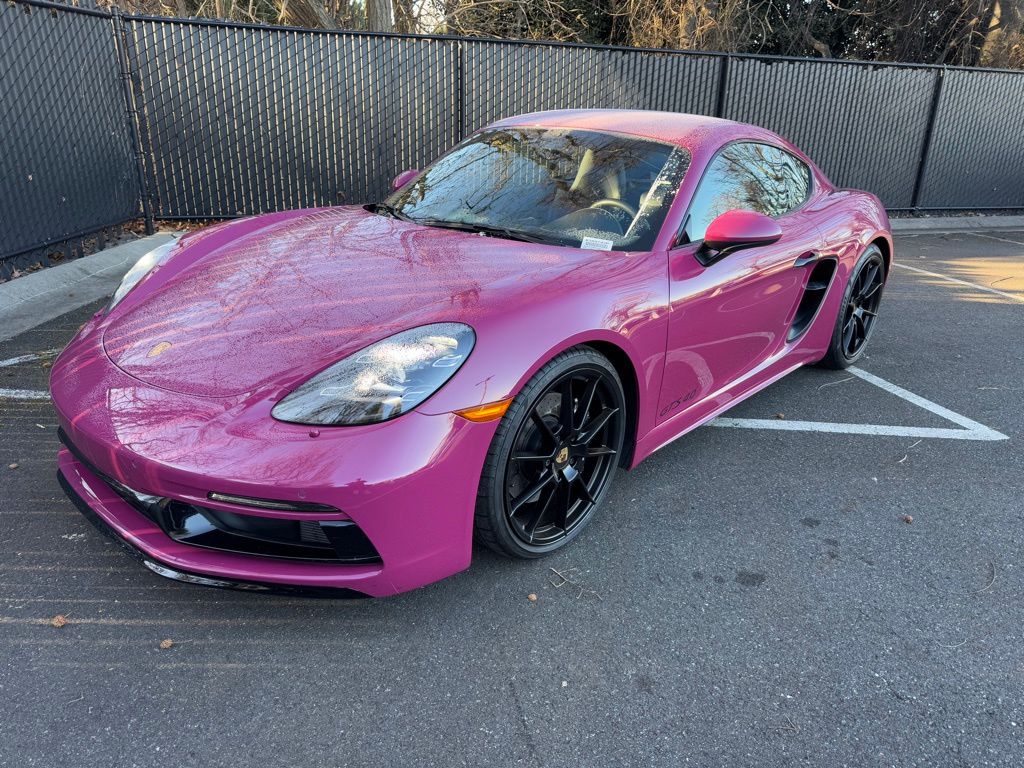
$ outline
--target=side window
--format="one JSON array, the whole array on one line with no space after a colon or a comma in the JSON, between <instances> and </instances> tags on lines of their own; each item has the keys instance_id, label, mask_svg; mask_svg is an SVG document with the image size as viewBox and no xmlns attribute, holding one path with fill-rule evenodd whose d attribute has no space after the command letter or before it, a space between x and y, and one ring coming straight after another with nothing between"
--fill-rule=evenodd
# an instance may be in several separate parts
<instances>
[{"instance_id":1,"label":"side window","mask_svg":"<svg viewBox=\"0 0 1024 768\"><path fill-rule=\"evenodd\" d=\"M686 238L691 242L703 239L707 226L718 216L727 211L737 209L756 211L776 218L800 206L808 197L811 185L811 174L806 164L784 150L762 143L733 143L715 157L707 169L694 195L685 227Z\"/></svg>"}]
</instances>

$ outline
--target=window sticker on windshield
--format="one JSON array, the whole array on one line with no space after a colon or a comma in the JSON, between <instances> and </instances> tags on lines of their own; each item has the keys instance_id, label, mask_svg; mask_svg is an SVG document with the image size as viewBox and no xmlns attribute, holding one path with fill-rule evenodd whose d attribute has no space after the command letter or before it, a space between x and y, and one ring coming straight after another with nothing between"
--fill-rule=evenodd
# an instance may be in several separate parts
<instances>
[{"instance_id":1,"label":"window sticker on windshield","mask_svg":"<svg viewBox=\"0 0 1024 768\"><path fill-rule=\"evenodd\" d=\"M613 246L613 242L610 240L588 236L582 239L580 248L585 249L589 249L610 251Z\"/></svg>"}]
</instances>

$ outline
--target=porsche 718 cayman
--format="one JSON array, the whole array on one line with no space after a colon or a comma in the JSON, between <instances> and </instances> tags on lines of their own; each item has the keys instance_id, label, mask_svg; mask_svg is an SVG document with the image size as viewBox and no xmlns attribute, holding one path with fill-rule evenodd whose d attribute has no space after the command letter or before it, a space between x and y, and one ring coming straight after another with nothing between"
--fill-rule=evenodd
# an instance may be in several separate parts
<instances>
[{"instance_id":1,"label":"porsche 718 cayman","mask_svg":"<svg viewBox=\"0 0 1024 768\"><path fill-rule=\"evenodd\" d=\"M582 110L538 113L504 120L476 132L424 170L399 174L390 197L376 204L273 213L212 226L152 251L131 269L107 306L85 324L54 365L50 382L65 447L57 457L64 487L84 511L163 576L218 586L380 596L406 591L456 573L470 564L473 540L512 557L532 558L562 548L580 534L608 494L616 474L803 364L845 367L860 357L873 331L892 257L888 218L875 195L835 187L801 151L766 129L704 117L655 112Z\"/></svg>"}]
</instances>

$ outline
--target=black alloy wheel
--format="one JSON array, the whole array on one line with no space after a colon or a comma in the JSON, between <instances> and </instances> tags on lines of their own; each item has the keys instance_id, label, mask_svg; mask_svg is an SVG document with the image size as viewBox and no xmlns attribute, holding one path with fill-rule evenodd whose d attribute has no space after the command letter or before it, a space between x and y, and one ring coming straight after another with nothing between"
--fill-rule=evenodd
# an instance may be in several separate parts
<instances>
[{"instance_id":1,"label":"black alloy wheel","mask_svg":"<svg viewBox=\"0 0 1024 768\"><path fill-rule=\"evenodd\" d=\"M496 435L485 468L477 514L477 538L495 550L518 557L536 557L559 548L576 536L602 501L619 463L625 434L626 414L622 388L613 365L590 348L574 348L554 359L533 378L514 401Z\"/></svg>"},{"instance_id":2,"label":"black alloy wheel","mask_svg":"<svg viewBox=\"0 0 1024 768\"><path fill-rule=\"evenodd\" d=\"M846 306L842 332L843 352L849 358L857 357L870 335L877 316L884 282L882 264L873 261L864 265L855 279L851 298Z\"/></svg>"},{"instance_id":3,"label":"black alloy wheel","mask_svg":"<svg viewBox=\"0 0 1024 768\"><path fill-rule=\"evenodd\" d=\"M872 245L867 248L858 261L848 283L829 349L822 361L825 366L839 369L848 367L863 355L866 346L875 328L884 287L886 275L884 260L877 246Z\"/></svg>"}]
</instances>

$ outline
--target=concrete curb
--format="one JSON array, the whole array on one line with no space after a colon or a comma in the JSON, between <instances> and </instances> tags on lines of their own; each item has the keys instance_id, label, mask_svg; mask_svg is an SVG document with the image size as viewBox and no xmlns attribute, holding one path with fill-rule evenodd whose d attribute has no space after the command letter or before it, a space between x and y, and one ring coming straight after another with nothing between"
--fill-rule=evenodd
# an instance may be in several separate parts
<instances>
[{"instance_id":1,"label":"concrete curb","mask_svg":"<svg viewBox=\"0 0 1024 768\"><path fill-rule=\"evenodd\" d=\"M998 215L988 216L928 217L902 218L894 218L890 220L892 231L895 234L932 233L996 230L1024 230L1024 216Z\"/></svg>"},{"instance_id":2,"label":"concrete curb","mask_svg":"<svg viewBox=\"0 0 1024 768\"><path fill-rule=\"evenodd\" d=\"M113 293L125 273L141 256L156 247L180 236L178 232L163 232L106 249L95 254L20 277L0 285L0 341L8 339L52 319Z\"/></svg>"}]
</instances>

